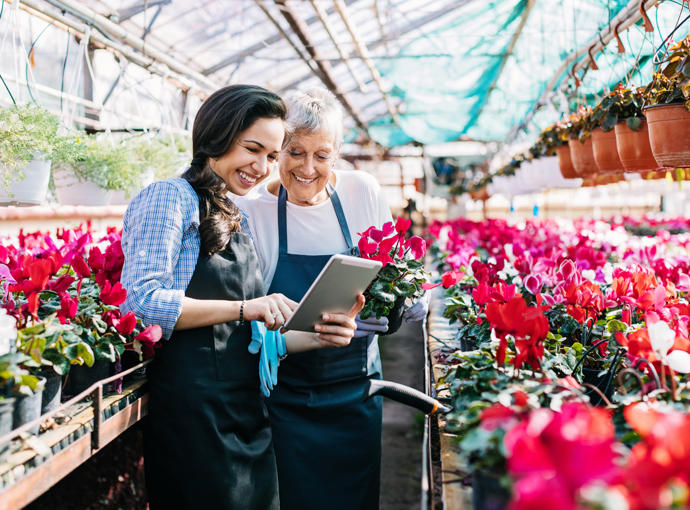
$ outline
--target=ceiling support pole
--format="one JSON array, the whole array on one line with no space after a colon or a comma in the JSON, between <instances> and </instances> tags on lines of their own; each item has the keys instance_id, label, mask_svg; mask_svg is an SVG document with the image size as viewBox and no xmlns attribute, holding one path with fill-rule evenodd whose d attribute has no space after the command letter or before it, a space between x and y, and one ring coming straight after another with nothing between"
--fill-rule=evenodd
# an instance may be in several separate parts
<instances>
[{"instance_id":1,"label":"ceiling support pole","mask_svg":"<svg viewBox=\"0 0 690 510\"><path fill-rule=\"evenodd\" d=\"M347 112L353 119L358 127L368 139L370 139L366 125L362 119L359 111L351 102L347 96L339 87L333 75L332 67L328 61L321 60L321 54L310 33L307 25L298 15L293 6L291 0L273 0L283 15L293 31L298 37L305 48L315 62L322 76L320 77L325 86L337 97Z\"/></svg>"}]
</instances>

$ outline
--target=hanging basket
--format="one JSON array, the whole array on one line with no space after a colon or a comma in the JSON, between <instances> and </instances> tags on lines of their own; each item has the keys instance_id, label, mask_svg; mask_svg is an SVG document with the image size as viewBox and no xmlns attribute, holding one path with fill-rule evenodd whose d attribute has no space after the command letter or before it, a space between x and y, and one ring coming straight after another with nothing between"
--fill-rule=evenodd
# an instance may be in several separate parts
<instances>
[{"instance_id":1,"label":"hanging basket","mask_svg":"<svg viewBox=\"0 0 690 510\"><path fill-rule=\"evenodd\" d=\"M593 146L591 136L582 144L579 139L569 140L569 145L571 153L572 162L576 172L579 177L592 177L597 173L598 169L593 152Z\"/></svg>"},{"instance_id":2,"label":"hanging basket","mask_svg":"<svg viewBox=\"0 0 690 510\"><path fill-rule=\"evenodd\" d=\"M572 163L570 147L567 145L562 145L557 147L556 151L558 156L559 166L560 172L564 179L574 179L579 177Z\"/></svg>"},{"instance_id":3,"label":"hanging basket","mask_svg":"<svg viewBox=\"0 0 690 510\"><path fill-rule=\"evenodd\" d=\"M600 128L592 131L592 141L593 153L596 164L600 173L611 174L621 173L625 171L624 167L619 156L615 131L605 132Z\"/></svg>"},{"instance_id":4,"label":"hanging basket","mask_svg":"<svg viewBox=\"0 0 690 510\"><path fill-rule=\"evenodd\" d=\"M45 200L50 180L51 162L44 159L46 153L34 152L33 159L22 169L26 178L11 183L10 188L11 196L0 186L0 206L16 206L21 207L36 206L42 204Z\"/></svg>"},{"instance_id":5,"label":"hanging basket","mask_svg":"<svg viewBox=\"0 0 690 510\"><path fill-rule=\"evenodd\" d=\"M690 114L683 104L652 105L644 109L648 121L649 137L652 150L655 160L660 166L676 168L690 168Z\"/></svg>"},{"instance_id":6,"label":"hanging basket","mask_svg":"<svg viewBox=\"0 0 690 510\"><path fill-rule=\"evenodd\" d=\"M619 156L624 168L626 172L632 172L649 171L654 170L659 167L654 157L649 138L649 133L648 124L646 119L641 119L642 123L640 129L636 132L631 130L627 125L626 121L619 122L615 127L615 132Z\"/></svg>"},{"instance_id":7,"label":"hanging basket","mask_svg":"<svg viewBox=\"0 0 690 510\"><path fill-rule=\"evenodd\" d=\"M61 205L107 206L110 202L113 191L105 189L90 181L81 181L76 177L71 164L60 164L54 165L53 172L53 177L55 185L57 198Z\"/></svg>"}]
</instances>

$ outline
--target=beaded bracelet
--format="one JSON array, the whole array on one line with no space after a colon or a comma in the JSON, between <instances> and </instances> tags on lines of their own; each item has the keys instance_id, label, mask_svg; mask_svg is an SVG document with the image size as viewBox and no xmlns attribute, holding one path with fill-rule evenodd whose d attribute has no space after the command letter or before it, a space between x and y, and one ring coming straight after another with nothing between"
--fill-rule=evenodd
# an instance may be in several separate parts
<instances>
[{"instance_id":1,"label":"beaded bracelet","mask_svg":"<svg viewBox=\"0 0 690 510\"><path fill-rule=\"evenodd\" d=\"M246 303L246 302L247 301L243 300L240 307L240 314L239 318L240 324L244 324L243 310Z\"/></svg>"}]
</instances>

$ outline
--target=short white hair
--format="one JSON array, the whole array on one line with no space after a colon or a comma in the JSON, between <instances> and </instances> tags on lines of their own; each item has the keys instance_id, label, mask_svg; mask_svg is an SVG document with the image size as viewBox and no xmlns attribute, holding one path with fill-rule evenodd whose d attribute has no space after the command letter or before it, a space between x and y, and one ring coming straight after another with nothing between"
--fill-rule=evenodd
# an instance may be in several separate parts
<instances>
[{"instance_id":1,"label":"short white hair","mask_svg":"<svg viewBox=\"0 0 690 510\"><path fill-rule=\"evenodd\" d=\"M288 109L286 122L291 133L306 132L310 134L324 132L332 135L336 149L343 143L343 118L342 107L334 94L322 87L315 87L307 91L297 91L289 95L286 101Z\"/></svg>"}]
</instances>

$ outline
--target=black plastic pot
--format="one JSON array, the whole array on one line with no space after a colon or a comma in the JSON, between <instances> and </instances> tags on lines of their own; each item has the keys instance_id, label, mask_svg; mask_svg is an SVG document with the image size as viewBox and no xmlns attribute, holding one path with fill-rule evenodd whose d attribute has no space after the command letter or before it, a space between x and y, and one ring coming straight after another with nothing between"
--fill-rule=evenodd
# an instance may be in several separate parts
<instances>
[{"instance_id":1,"label":"black plastic pot","mask_svg":"<svg viewBox=\"0 0 690 510\"><path fill-rule=\"evenodd\" d=\"M124 352L121 356L121 363L123 372L141 363L138 352L128 350ZM124 377L124 381L134 380L144 378L146 377L146 367L144 367Z\"/></svg>"},{"instance_id":2,"label":"black plastic pot","mask_svg":"<svg viewBox=\"0 0 690 510\"><path fill-rule=\"evenodd\" d=\"M41 416L42 390L37 390L30 396L16 396L13 411L13 430L40 417ZM38 424L28 430L28 432L35 435L39 433L39 426ZM39 376L39 380L45 382L45 378Z\"/></svg>"},{"instance_id":3,"label":"black plastic pot","mask_svg":"<svg viewBox=\"0 0 690 510\"><path fill-rule=\"evenodd\" d=\"M600 378L598 376L601 370L584 367L583 370L584 382L592 385L599 389L610 401L614 391L614 384L609 371L606 371ZM596 391L590 388L585 387L585 394L589 396L591 404L595 406L606 405L606 403Z\"/></svg>"},{"instance_id":4,"label":"black plastic pot","mask_svg":"<svg viewBox=\"0 0 690 510\"><path fill-rule=\"evenodd\" d=\"M400 297L396 299L395 303L388 316L388 330L384 333L382 333L378 336L385 336L393 334L397 332L400 328L402 323L405 301L405 297Z\"/></svg>"},{"instance_id":5,"label":"black plastic pot","mask_svg":"<svg viewBox=\"0 0 690 510\"><path fill-rule=\"evenodd\" d=\"M499 475L482 470L477 470L472 475L472 502L474 510L503 510L507 508L510 500L510 494L505 488L500 485L500 479Z\"/></svg>"},{"instance_id":6,"label":"black plastic pot","mask_svg":"<svg viewBox=\"0 0 690 510\"><path fill-rule=\"evenodd\" d=\"M38 373L39 377L44 377L46 381L44 389L42 393L41 415L45 414L57 408L60 404L61 398L62 376L58 374L52 369L47 369Z\"/></svg>"},{"instance_id":7,"label":"black plastic pot","mask_svg":"<svg viewBox=\"0 0 690 510\"><path fill-rule=\"evenodd\" d=\"M108 378L111 374L111 362L97 361L90 367L83 365L72 365L67 376L66 384L63 390L63 399L75 396L82 392L100 380ZM108 389L104 387L104 393Z\"/></svg>"},{"instance_id":8,"label":"black plastic pot","mask_svg":"<svg viewBox=\"0 0 690 510\"><path fill-rule=\"evenodd\" d=\"M13 412L15 400L14 398L6 398L0 402L0 436L7 434L13 430ZM9 455L9 442L4 444L0 445L0 464L4 463Z\"/></svg>"}]
</instances>

